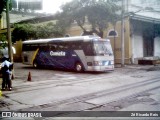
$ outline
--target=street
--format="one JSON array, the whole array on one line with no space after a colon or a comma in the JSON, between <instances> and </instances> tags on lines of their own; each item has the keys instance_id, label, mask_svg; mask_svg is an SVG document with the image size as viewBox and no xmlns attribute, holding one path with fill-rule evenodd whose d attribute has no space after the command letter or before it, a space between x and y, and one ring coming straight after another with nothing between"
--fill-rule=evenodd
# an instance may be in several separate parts
<instances>
[{"instance_id":1,"label":"street","mask_svg":"<svg viewBox=\"0 0 160 120\"><path fill-rule=\"evenodd\" d=\"M24 65L20 63L15 63L15 67L14 72L15 73L13 82L13 87L12 91L2 91L3 95L0 99L0 111L63 111L112 111L160 111L160 78L159 73L160 71L159 66L142 66L134 65L126 66L123 68L115 68L115 71L111 72L95 73L92 72L80 73L69 71L50 69L35 69L30 66ZM31 81L26 80L28 79L29 71L31 74ZM159 119L160 115L158 115ZM157 117L153 117L156 119Z\"/></svg>"}]
</instances>

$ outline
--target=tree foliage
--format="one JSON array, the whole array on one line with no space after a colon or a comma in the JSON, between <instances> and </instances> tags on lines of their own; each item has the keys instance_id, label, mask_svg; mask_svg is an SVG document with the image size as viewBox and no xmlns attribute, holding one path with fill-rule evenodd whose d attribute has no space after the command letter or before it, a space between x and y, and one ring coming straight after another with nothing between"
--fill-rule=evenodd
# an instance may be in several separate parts
<instances>
[{"instance_id":1,"label":"tree foliage","mask_svg":"<svg viewBox=\"0 0 160 120\"><path fill-rule=\"evenodd\" d=\"M12 33L12 41L14 42L18 40L21 40L30 39L32 35L33 38L35 36L35 32L34 27L30 24L16 24L14 27L14 29Z\"/></svg>"},{"instance_id":2,"label":"tree foliage","mask_svg":"<svg viewBox=\"0 0 160 120\"><path fill-rule=\"evenodd\" d=\"M59 26L55 24L51 22L45 25L38 25L36 28L36 38L48 38L55 37L59 37L64 35L64 29L60 27L57 27Z\"/></svg>"},{"instance_id":3,"label":"tree foliage","mask_svg":"<svg viewBox=\"0 0 160 120\"><path fill-rule=\"evenodd\" d=\"M0 0L0 19L2 16L2 12L6 10L7 0ZM9 8L11 11L12 5L12 0L9 0Z\"/></svg>"},{"instance_id":4,"label":"tree foliage","mask_svg":"<svg viewBox=\"0 0 160 120\"><path fill-rule=\"evenodd\" d=\"M6 7L6 0L0 0L0 19L2 16L1 17L2 13Z\"/></svg>"},{"instance_id":5,"label":"tree foliage","mask_svg":"<svg viewBox=\"0 0 160 120\"><path fill-rule=\"evenodd\" d=\"M4 34L0 34L0 49L2 49L6 47L7 45L6 35Z\"/></svg>"},{"instance_id":6,"label":"tree foliage","mask_svg":"<svg viewBox=\"0 0 160 120\"><path fill-rule=\"evenodd\" d=\"M22 41L30 39L37 39L44 38L59 37L64 35L64 29L63 29L57 25L51 22L47 24L34 25L32 24L16 24L14 27L14 29L12 33L12 41L14 42L18 40L22 40Z\"/></svg>"},{"instance_id":7,"label":"tree foliage","mask_svg":"<svg viewBox=\"0 0 160 120\"><path fill-rule=\"evenodd\" d=\"M104 31L108 26L108 24L109 22L114 23L118 17L117 12L120 8L113 2L110 0L72 0L72 1L67 3L61 7L62 11L62 12L59 18L59 22L66 26L70 25L72 22L76 21L77 25L83 30L84 34L91 34L95 33L100 36L103 37L103 33ZM88 22L91 26L89 30L89 32L84 26L87 18Z\"/></svg>"}]
</instances>

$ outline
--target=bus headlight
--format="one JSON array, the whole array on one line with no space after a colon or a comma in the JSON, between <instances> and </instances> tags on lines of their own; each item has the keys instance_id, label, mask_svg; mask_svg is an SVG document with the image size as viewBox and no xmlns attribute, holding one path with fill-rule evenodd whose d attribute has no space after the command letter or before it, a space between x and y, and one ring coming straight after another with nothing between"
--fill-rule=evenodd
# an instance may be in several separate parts
<instances>
[{"instance_id":1,"label":"bus headlight","mask_svg":"<svg viewBox=\"0 0 160 120\"><path fill-rule=\"evenodd\" d=\"M103 65L106 66L110 65L109 64L109 61L103 61Z\"/></svg>"},{"instance_id":2,"label":"bus headlight","mask_svg":"<svg viewBox=\"0 0 160 120\"><path fill-rule=\"evenodd\" d=\"M110 65L114 65L114 61L103 61L103 65L106 66Z\"/></svg>"},{"instance_id":3,"label":"bus headlight","mask_svg":"<svg viewBox=\"0 0 160 120\"><path fill-rule=\"evenodd\" d=\"M114 65L114 61L110 61L111 65Z\"/></svg>"}]
</instances>

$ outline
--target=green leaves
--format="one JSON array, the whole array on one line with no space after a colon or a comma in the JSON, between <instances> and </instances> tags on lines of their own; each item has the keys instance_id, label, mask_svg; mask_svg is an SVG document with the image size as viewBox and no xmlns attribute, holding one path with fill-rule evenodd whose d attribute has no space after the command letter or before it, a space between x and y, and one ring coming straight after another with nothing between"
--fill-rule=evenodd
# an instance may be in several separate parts
<instances>
[{"instance_id":1,"label":"green leaves","mask_svg":"<svg viewBox=\"0 0 160 120\"><path fill-rule=\"evenodd\" d=\"M6 47L8 43L7 42L6 35L4 34L0 34L0 49L2 49Z\"/></svg>"},{"instance_id":2,"label":"green leaves","mask_svg":"<svg viewBox=\"0 0 160 120\"><path fill-rule=\"evenodd\" d=\"M47 24L44 24L36 26L35 30L36 28L36 34L35 38L37 39L41 38L45 38L58 37L63 36L64 32L63 29L62 29L55 24L54 24L51 22Z\"/></svg>"},{"instance_id":3,"label":"green leaves","mask_svg":"<svg viewBox=\"0 0 160 120\"><path fill-rule=\"evenodd\" d=\"M18 24L14 26L14 29L12 33L13 38L12 36L12 41L15 42L17 40L22 40L29 39L33 34L34 36L34 32L35 32L32 26L33 25L27 24Z\"/></svg>"},{"instance_id":4,"label":"green leaves","mask_svg":"<svg viewBox=\"0 0 160 120\"><path fill-rule=\"evenodd\" d=\"M89 33L95 33L100 36L103 37L103 31L108 27L108 23L110 22L113 23L115 22L118 15L116 13L120 8L113 2L112 1L104 0L72 0L72 1L62 6L62 11L61 15L59 19L59 22L63 21L65 25L66 22L66 27L68 26L75 21L76 21L77 25L81 27L81 29L85 32L87 31L85 27L84 26L87 20L88 20L88 24L92 25L91 26Z\"/></svg>"},{"instance_id":5,"label":"green leaves","mask_svg":"<svg viewBox=\"0 0 160 120\"><path fill-rule=\"evenodd\" d=\"M64 35L64 29L63 29L57 25L51 22L50 22L46 24L33 25L31 24L18 24L14 26L14 29L12 33L12 41L14 42L18 40L22 40L23 41L29 39L37 39L44 38L59 37Z\"/></svg>"}]
</instances>

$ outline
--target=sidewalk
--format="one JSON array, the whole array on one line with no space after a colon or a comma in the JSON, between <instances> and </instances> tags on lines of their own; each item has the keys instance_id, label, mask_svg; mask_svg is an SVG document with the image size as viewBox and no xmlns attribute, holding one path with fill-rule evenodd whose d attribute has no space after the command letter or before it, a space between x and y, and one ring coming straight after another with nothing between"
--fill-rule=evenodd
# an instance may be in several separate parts
<instances>
[{"instance_id":1,"label":"sidewalk","mask_svg":"<svg viewBox=\"0 0 160 120\"><path fill-rule=\"evenodd\" d=\"M123 67L121 67L121 64L117 64L116 63L115 68L130 69L138 69L150 71L155 71L160 70L160 64L154 65L137 65L139 64L131 65L126 65Z\"/></svg>"}]
</instances>

